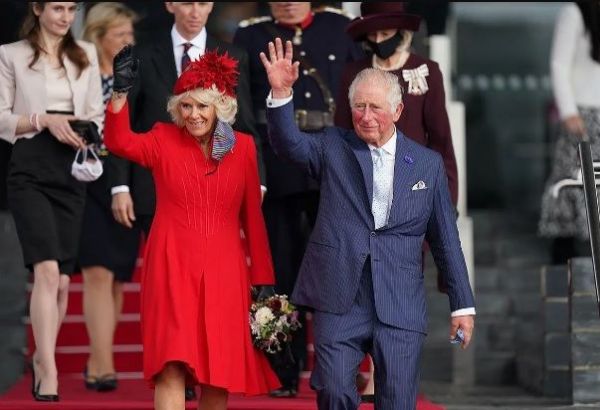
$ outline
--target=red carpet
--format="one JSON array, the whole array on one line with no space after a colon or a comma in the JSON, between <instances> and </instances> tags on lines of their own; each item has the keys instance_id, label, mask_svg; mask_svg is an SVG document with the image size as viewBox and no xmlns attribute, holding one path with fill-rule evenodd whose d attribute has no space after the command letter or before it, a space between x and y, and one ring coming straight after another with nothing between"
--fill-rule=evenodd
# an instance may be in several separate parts
<instances>
[{"instance_id":1,"label":"red carpet","mask_svg":"<svg viewBox=\"0 0 600 410\"><path fill-rule=\"evenodd\" d=\"M58 336L56 357L59 373L60 403L35 403L31 396L31 376L27 374L5 394L0 397L0 409L25 410L43 408L83 410L93 409L116 410L153 409L152 391L141 379L142 350L139 317L139 295L140 285L136 280L139 276L139 272L134 277L134 283L126 284L123 313L115 335L114 348L115 364L120 382L117 391L106 393L90 392L84 388L82 374L88 355L88 338L82 314L82 287L80 275L74 276L70 287L69 304L67 315ZM308 377L312 368L313 349L312 344L312 327L308 318L307 330L308 344L308 361L297 399L274 399L267 397L253 397L231 396L228 408L238 410L316 410L315 393L308 387ZM433 404L421 397L417 405L417 410L443 410L443 407ZM30 326L28 330L29 352L33 349L33 339ZM360 409L373 409L373 404L363 404ZM186 409L196 409L196 403L189 402ZM366 360L361 367L361 371L369 371Z\"/></svg>"},{"instance_id":2,"label":"red carpet","mask_svg":"<svg viewBox=\"0 0 600 410\"><path fill-rule=\"evenodd\" d=\"M7 393L0 398L0 409L22 410L35 409L48 409L95 410L99 409L108 410L128 410L153 409L152 392L141 380L121 380L119 387L116 391L108 393L89 392L85 389L81 378L68 375L60 376L60 386L61 402L52 404L33 402L30 392L31 382L28 374ZM273 399L266 397L254 397L232 396L229 401L228 410L316 410L315 395L304 382L297 398L293 399ZM445 409L422 398L418 402L417 410L441 410ZM374 408L372 404L364 404L360 406L360 410L368 410ZM196 402L189 402L185 409L196 409Z\"/></svg>"}]
</instances>

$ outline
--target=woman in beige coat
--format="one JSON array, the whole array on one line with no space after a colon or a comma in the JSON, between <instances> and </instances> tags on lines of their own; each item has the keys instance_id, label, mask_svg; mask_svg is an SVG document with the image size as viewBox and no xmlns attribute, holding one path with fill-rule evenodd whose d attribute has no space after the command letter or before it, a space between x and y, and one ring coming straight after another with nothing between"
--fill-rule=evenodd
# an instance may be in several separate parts
<instances>
[{"instance_id":1,"label":"woman in beige coat","mask_svg":"<svg viewBox=\"0 0 600 410\"><path fill-rule=\"evenodd\" d=\"M7 185L8 204L14 218L26 266L34 274L30 305L30 316L36 348L32 356L33 379L32 394L36 401L59 401L55 349L56 339L67 308L69 276L74 271L81 220L85 197L85 184L72 176L71 168L77 149L85 147L85 142L70 126L69 119L92 120L99 125L104 115L96 51L92 44L75 41L70 30L77 8L76 2L31 2L29 12L23 27L23 41L0 46L0 137L14 144L8 172Z\"/></svg>"}]
</instances>

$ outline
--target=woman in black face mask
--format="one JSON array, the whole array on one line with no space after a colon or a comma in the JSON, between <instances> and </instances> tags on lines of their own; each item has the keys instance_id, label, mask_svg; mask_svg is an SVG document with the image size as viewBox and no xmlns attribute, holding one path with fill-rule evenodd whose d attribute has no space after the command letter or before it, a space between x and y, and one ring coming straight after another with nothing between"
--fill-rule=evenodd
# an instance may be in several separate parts
<instances>
[{"instance_id":1,"label":"woman in black face mask","mask_svg":"<svg viewBox=\"0 0 600 410\"><path fill-rule=\"evenodd\" d=\"M445 105L445 94L442 75L437 63L411 52L410 47L414 31L419 30L420 16L405 13L403 2L362 2L361 7L361 17L352 21L347 28L347 32L357 41L364 42L366 48L372 50L372 55L346 65L342 78L336 103L335 125L348 129L352 129L351 109L348 98L348 88L357 73L365 68L372 67L392 72L397 75L403 90L404 109L396 125L397 130L409 138L440 153L444 160L452 201L456 206L458 195L457 169L448 117ZM373 365L371 361L371 377L362 397L364 402L372 400L374 391L373 378ZM444 289L443 284L438 280L440 290Z\"/></svg>"},{"instance_id":2,"label":"woman in black face mask","mask_svg":"<svg viewBox=\"0 0 600 410\"><path fill-rule=\"evenodd\" d=\"M365 42L368 49L370 49L377 58L377 59L382 60L382 66L388 65L393 66L394 64L391 57L397 54L400 56L404 54L407 55L408 53L407 49L412 38L412 32L403 30L390 29L388 30L379 30L369 33ZM403 45L402 50L398 50L401 45Z\"/></svg>"}]
</instances>

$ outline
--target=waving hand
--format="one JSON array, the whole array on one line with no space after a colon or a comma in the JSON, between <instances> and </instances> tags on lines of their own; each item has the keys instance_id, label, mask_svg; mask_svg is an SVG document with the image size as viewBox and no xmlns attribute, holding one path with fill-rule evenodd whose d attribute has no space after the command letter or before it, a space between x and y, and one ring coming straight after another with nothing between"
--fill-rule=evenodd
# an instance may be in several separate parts
<instances>
[{"instance_id":1,"label":"waving hand","mask_svg":"<svg viewBox=\"0 0 600 410\"><path fill-rule=\"evenodd\" d=\"M292 62L293 52L292 42L286 41L284 54L283 44L280 38L275 38L275 44L270 41L268 45L269 53L269 58L261 51L260 58L265 68L273 94L273 98L285 98L290 96L292 91L292 87L294 83L298 78L299 74L299 61Z\"/></svg>"}]
</instances>

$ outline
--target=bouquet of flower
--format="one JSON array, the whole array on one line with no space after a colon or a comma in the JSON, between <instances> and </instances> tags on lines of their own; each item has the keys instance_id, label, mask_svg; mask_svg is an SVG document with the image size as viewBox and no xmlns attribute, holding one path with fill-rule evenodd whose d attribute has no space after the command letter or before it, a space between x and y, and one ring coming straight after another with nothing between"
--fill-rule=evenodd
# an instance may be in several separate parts
<instances>
[{"instance_id":1,"label":"bouquet of flower","mask_svg":"<svg viewBox=\"0 0 600 410\"><path fill-rule=\"evenodd\" d=\"M269 354L274 354L280 352L292 338L292 333L301 327L298 317L298 312L293 304L288 301L287 295L275 295L261 301L257 301L252 304L250 310L250 326L253 344L262 351Z\"/></svg>"}]
</instances>

